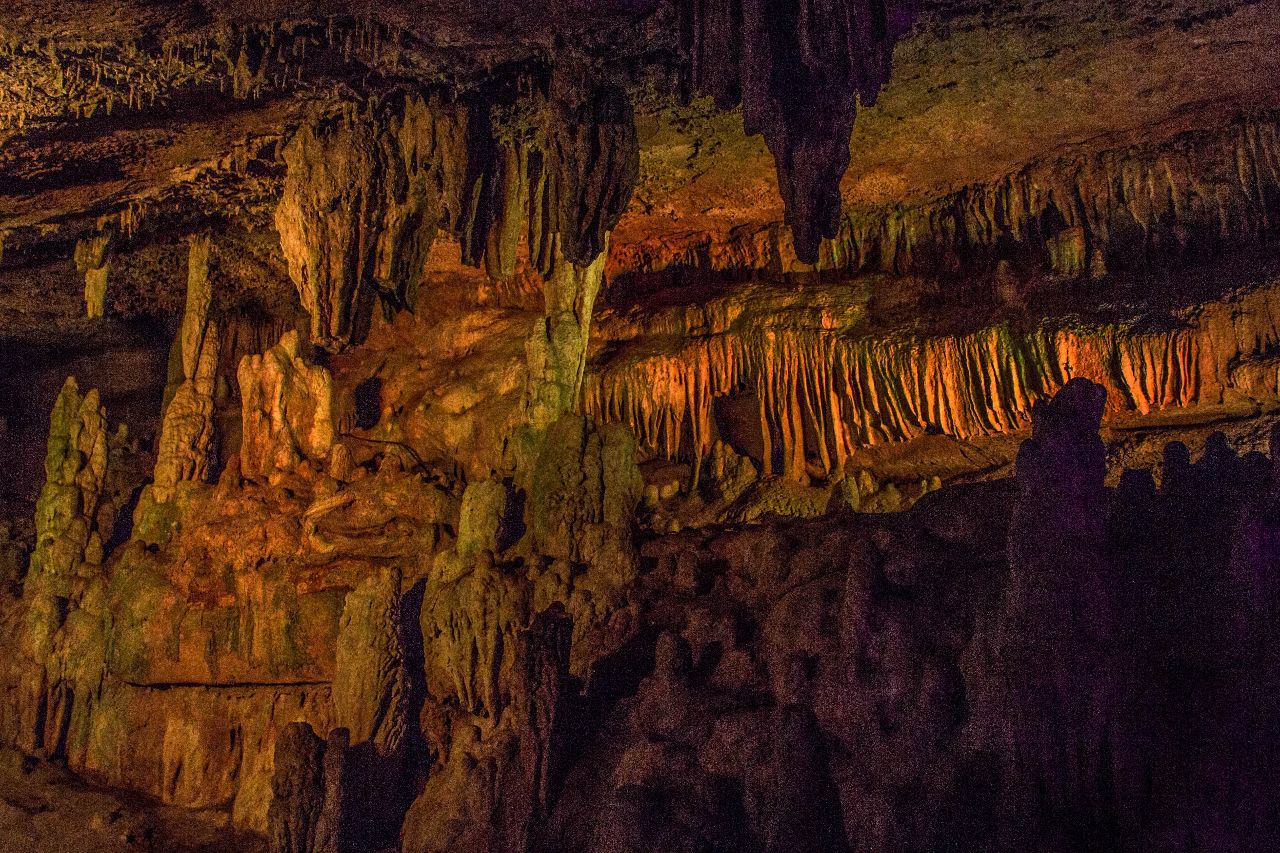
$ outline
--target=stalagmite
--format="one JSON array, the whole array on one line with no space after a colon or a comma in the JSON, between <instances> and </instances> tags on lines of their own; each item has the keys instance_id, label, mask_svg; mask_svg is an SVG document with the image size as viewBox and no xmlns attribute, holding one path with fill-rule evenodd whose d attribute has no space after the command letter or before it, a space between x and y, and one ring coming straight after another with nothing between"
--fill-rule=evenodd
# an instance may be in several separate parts
<instances>
[{"instance_id":1,"label":"stalagmite","mask_svg":"<svg viewBox=\"0 0 1280 853\"><path fill-rule=\"evenodd\" d=\"M569 674L573 621L557 603L535 617L531 625L519 635L517 653L522 668L518 675L518 702L513 711L518 738L519 752L510 768L505 768L509 780L496 795L501 803L503 850L531 850L538 830L549 815L555 792L554 786L563 760L565 741L569 733L565 703Z\"/></svg>"},{"instance_id":2,"label":"stalagmite","mask_svg":"<svg viewBox=\"0 0 1280 853\"><path fill-rule=\"evenodd\" d=\"M82 395L73 379L66 380L52 413L45 466L46 482L40 494L36 517L37 541L23 589L23 609L19 649L24 665L22 716L6 724L17 727L15 740L25 749L56 756L84 750L88 737L90 709L101 688L104 666L101 613L104 605L103 546L114 528L115 510L107 495L109 452L105 412L94 389Z\"/></svg>"},{"instance_id":3,"label":"stalagmite","mask_svg":"<svg viewBox=\"0 0 1280 853\"><path fill-rule=\"evenodd\" d=\"M268 477L274 474L295 472L305 459L323 467L328 460L335 441L335 408L332 375L324 367L309 364L301 357L301 345L296 331L288 331L276 346L259 356L247 356L239 362L238 375L242 405L242 440L240 454L241 473L250 477Z\"/></svg>"},{"instance_id":4,"label":"stalagmite","mask_svg":"<svg viewBox=\"0 0 1280 853\"><path fill-rule=\"evenodd\" d=\"M540 554L595 566L619 588L629 580L634 569L630 546L632 518L643 492L643 483L634 460L634 441L627 431L616 427L597 428L581 416L564 415L549 428L530 480L527 516L531 534Z\"/></svg>"},{"instance_id":5,"label":"stalagmite","mask_svg":"<svg viewBox=\"0 0 1280 853\"><path fill-rule=\"evenodd\" d=\"M272 853L339 853L334 827L335 818L326 794L332 750L341 750L340 744L328 744L306 723L296 722L289 725L276 741L274 758L275 770L272 782L272 798L269 815L269 840Z\"/></svg>"},{"instance_id":6,"label":"stalagmite","mask_svg":"<svg viewBox=\"0 0 1280 853\"><path fill-rule=\"evenodd\" d=\"M189 249L187 289L185 311L171 357L175 374L166 394L166 401L158 444L153 491L154 499L161 502L170 499L176 484L186 481L200 482L207 476L212 448L215 383L220 351L219 325L210 316L212 294L209 279L210 240L206 235L191 238Z\"/></svg>"},{"instance_id":7,"label":"stalagmite","mask_svg":"<svg viewBox=\"0 0 1280 853\"><path fill-rule=\"evenodd\" d=\"M1018 496L1009 528L1008 553L1010 575L995 629L996 658L1013 673L1005 686L1008 694L991 697L992 704L1012 709L1006 756L1020 785L1009 795L1023 798L1027 815L1046 809L1080 823L1081 832L1099 831L1109 819L1138 805L1143 778L1132 778L1128 752L1139 743L1131 727L1141 724L1127 716L1136 693L1131 683L1137 666L1131 621L1135 600L1130 567L1111 563L1106 553L1106 449L1098 434L1107 392L1084 379L1073 379L1053 399L1035 404L1033 437L1022 444L1017 461Z\"/></svg>"}]
</instances>

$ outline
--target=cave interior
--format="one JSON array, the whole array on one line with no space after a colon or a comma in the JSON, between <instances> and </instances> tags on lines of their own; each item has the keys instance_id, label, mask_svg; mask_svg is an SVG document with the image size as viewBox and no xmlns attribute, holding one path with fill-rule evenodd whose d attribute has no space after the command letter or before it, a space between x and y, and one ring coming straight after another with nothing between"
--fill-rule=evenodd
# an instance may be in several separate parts
<instances>
[{"instance_id":1,"label":"cave interior","mask_svg":"<svg viewBox=\"0 0 1280 853\"><path fill-rule=\"evenodd\" d=\"M1280 4L1271 0L14 0L0 7L0 848L27 853L1025 853L1204 853L1280 850L1280 282Z\"/></svg>"}]
</instances>

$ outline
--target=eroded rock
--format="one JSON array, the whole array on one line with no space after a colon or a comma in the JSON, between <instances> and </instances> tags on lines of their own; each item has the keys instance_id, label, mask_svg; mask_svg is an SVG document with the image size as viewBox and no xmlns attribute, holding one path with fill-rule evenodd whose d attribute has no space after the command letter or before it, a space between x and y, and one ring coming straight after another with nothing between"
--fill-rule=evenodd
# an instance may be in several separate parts
<instances>
[{"instance_id":1,"label":"eroded rock","mask_svg":"<svg viewBox=\"0 0 1280 853\"><path fill-rule=\"evenodd\" d=\"M242 434L240 452L240 470L247 477L266 477L275 473L296 471L300 463L307 460L321 466L327 463L335 441L335 408L331 375L325 368L307 363L301 355L301 344L296 330L283 335L278 344L260 356L247 356L241 361L238 371L242 404Z\"/></svg>"},{"instance_id":2,"label":"eroded rock","mask_svg":"<svg viewBox=\"0 0 1280 853\"><path fill-rule=\"evenodd\" d=\"M209 280L208 257L211 244L207 236L192 237L189 252L187 292L185 309L171 360L176 361L181 372L166 390L166 402L158 444L157 459L152 492L155 500L163 502L171 498L175 487L181 482L203 482L209 474L214 436L214 397L220 351L219 325L210 316L212 294Z\"/></svg>"}]
</instances>

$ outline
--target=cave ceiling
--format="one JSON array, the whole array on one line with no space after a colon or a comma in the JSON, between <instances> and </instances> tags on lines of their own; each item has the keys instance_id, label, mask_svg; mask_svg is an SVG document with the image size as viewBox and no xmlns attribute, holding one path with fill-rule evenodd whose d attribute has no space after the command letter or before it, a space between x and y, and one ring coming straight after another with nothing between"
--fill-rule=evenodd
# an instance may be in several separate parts
<instances>
[{"instance_id":1,"label":"cave ceiling","mask_svg":"<svg viewBox=\"0 0 1280 853\"><path fill-rule=\"evenodd\" d=\"M679 10L662 3L372 3L355 14L339 3L11 3L0 14L0 135L0 225L11 255L44 243L66 246L101 217L121 216L146 233L197 227L202 219L267 226L281 188L283 144L310 115L336 100L367 97L397 87L474 92L517 70L571 62L625 88L635 109L640 163L631 201L613 233L612 267L621 271L777 229L786 216L774 161L763 137L744 133L743 110L690 92ZM860 109L839 191L842 212L869 212L916 204L1041 163L1163 140L1276 107L1280 77L1276 19L1263 4L1070 2L969 3L934 0L919 10L919 24L897 47L893 75L874 104ZM796 265L787 245L784 266Z\"/></svg>"}]
</instances>

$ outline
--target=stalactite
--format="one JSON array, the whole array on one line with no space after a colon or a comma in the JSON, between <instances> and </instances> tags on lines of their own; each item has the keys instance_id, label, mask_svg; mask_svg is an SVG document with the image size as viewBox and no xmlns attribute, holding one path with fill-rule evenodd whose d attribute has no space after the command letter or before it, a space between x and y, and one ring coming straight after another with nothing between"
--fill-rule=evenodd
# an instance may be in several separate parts
<instances>
[{"instance_id":1,"label":"stalactite","mask_svg":"<svg viewBox=\"0 0 1280 853\"><path fill-rule=\"evenodd\" d=\"M1123 326L1045 327L1021 334L1002 325L963 335L935 336L848 337L836 328L741 328L733 323L742 306L714 302L682 321L702 331L679 349L633 357L623 355L595 366L586 379L585 410L598 421L626 424L635 432L642 446L670 458L706 459L717 439L713 401L745 387L755 389L760 402L760 431L766 472L803 478L808 467L836 476L859 446L912 439L933 431L965 439L1026 428L1035 401L1053 393L1072 377L1086 377L1107 388L1109 412L1149 413L1160 409L1219 404L1233 395L1272 398L1277 394L1278 372L1268 353L1280 343L1280 290L1269 288L1207 306L1182 326L1164 331L1138 331Z\"/></svg>"},{"instance_id":2,"label":"stalactite","mask_svg":"<svg viewBox=\"0 0 1280 853\"><path fill-rule=\"evenodd\" d=\"M552 101L557 112L550 135L551 143L548 177L554 177L560 185L554 190L559 210L554 229L561 236L560 249L567 260L580 265L589 265L605 251L605 239L629 204L638 175L639 155L633 115L627 95L616 87L601 85L574 92L565 92L567 85L556 86L553 81Z\"/></svg>"},{"instance_id":3,"label":"stalactite","mask_svg":"<svg viewBox=\"0 0 1280 853\"><path fill-rule=\"evenodd\" d=\"M817 262L821 239L837 236L842 210L839 185L849 162L849 144L858 105L872 105L889 75L893 46L913 23L921 5L914 0L803 0L789 7L766 0L682 0L684 45L689 58L689 88L694 95L713 97L722 110L741 104L747 134L762 134L775 159L788 224L794 233L796 255L803 264Z\"/></svg>"},{"instance_id":4,"label":"stalactite","mask_svg":"<svg viewBox=\"0 0 1280 853\"><path fill-rule=\"evenodd\" d=\"M992 184L975 185L920 208L904 208L886 217L850 213L837 240L850 268L906 272L939 270L952 260L984 262L995 256L1002 244L1018 245L1042 256L1047 267L1062 275L1099 274L1107 270L1164 265L1181 260L1215 256L1224 246L1256 243L1280 223L1280 122L1272 114L1243 119L1222 130L1190 132L1170 142L1113 151L1058 163L1031 166Z\"/></svg>"},{"instance_id":5,"label":"stalactite","mask_svg":"<svg viewBox=\"0 0 1280 853\"><path fill-rule=\"evenodd\" d=\"M185 89L215 90L243 100L297 87L306 77L332 76L334 65L357 65L390 73L402 63L399 52L382 49L393 38L390 26L345 16L326 24L333 33L328 49L308 54L306 45L322 43L326 25L315 21L231 26L216 25L214 29L168 37L145 47L132 43L90 46L79 38L43 38L6 45L6 79L0 86L0 128L23 128L29 119L89 118L102 107L109 115L118 103L133 111L151 109ZM350 47L335 48L338 39ZM357 31L364 34L353 40L350 36Z\"/></svg>"},{"instance_id":6,"label":"stalactite","mask_svg":"<svg viewBox=\"0 0 1280 853\"><path fill-rule=\"evenodd\" d=\"M457 173L466 117L448 106L411 98L370 105L371 115L346 114L304 126L283 151L288 172L276 219L282 247L301 300L312 316L311 337L319 344L338 345L363 338L379 299L390 306L411 308L438 225L457 216L462 180Z\"/></svg>"},{"instance_id":7,"label":"stalactite","mask_svg":"<svg viewBox=\"0 0 1280 853\"><path fill-rule=\"evenodd\" d=\"M624 92L611 86L576 80L573 85L552 81L550 94L522 77L519 96L502 102L480 95L461 99L398 97L345 107L344 113L303 126L283 152L288 171L276 219L282 247L302 302L312 316L312 340L332 348L363 339L378 303L387 311L413 309L430 246L442 227L458 237L464 263L484 266L495 279L506 280L515 275L521 232L527 233L532 262L547 280L555 278L560 261L588 269L603 255L606 237L629 203L639 164L633 117Z\"/></svg>"}]
</instances>

